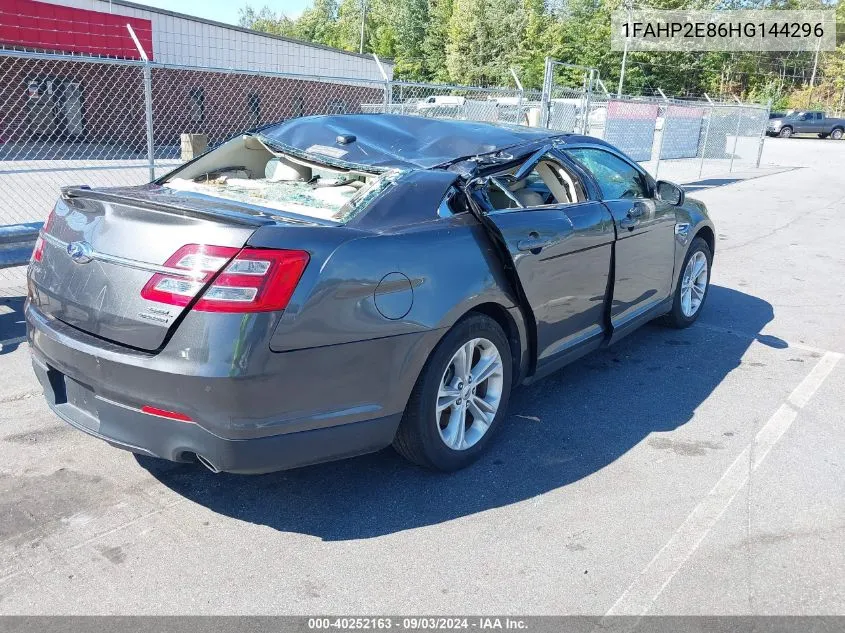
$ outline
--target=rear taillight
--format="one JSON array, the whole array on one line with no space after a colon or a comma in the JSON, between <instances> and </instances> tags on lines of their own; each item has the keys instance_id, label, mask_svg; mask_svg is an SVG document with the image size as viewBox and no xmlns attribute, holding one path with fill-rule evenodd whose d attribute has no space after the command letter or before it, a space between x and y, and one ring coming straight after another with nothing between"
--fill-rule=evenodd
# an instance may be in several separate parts
<instances>
[{"instance_id":1,"label":"rear taillight","mask_svg":"<svg viewBox=\"0 0 845 633\"><path fill-rule=\"evenodd\" d=\"M32 260L36 262L41 262L43 257L44 243L43 236L39 235L35 243L34 249L32 255Z\"/></svg>"},{"instance_id":2,"label":"rear taillight","mask_svg":"<svg viewBox=\"0 0 845 633\"><path fill-rule=\"evenodd\" d=\"M251 312L280 310L286 308L293 293L309 260L308 252L296 250L279 250L244 248L226 267L203 294L195 306L195 310L221 312Z\"/></svg>"},{"instance_id":3,"label":"rear taillight","mask_svg":"<svg viewBox=\"0 0 845 633\"><path fill-rule=\"evenodd\" d=\"M32 255L32 261L37 262L41 262L43 257L43 252L45 244L43 234L45 234L49 231L56 216L54 208L48 216L37 238Z\"/></svg>"},{"instance_id":4,"label":"rear taillight","mask_svg":"<svg viewBox=\"0 0 845 633\"><path fill-rule=\"evenodd\" d=\"M239 249L231 247L226 247L189 244L176 251L165 263L167 267L185 271L185 274L155 273L140 292L143 298L171 305L186 306L215 274L237 254Z\"/></svg>"},{"instance_id":5,"label":"rear taillight","mask_svg":"<svg viewBox=\"0 0 845 633\"><path fill-rule=\"evenodd\" d=\"M309 254L303 251L248 248L241 249L213 246L187 245L175 253L165 264L171 268L185 270L185 274L155 273L140 294L147 299L178 306L187 305L221 268L212 285L208 287L194 306L195 310L213 312L251 312L280 310L285 308L309 260Z\"/></svg>"}]
</instances>

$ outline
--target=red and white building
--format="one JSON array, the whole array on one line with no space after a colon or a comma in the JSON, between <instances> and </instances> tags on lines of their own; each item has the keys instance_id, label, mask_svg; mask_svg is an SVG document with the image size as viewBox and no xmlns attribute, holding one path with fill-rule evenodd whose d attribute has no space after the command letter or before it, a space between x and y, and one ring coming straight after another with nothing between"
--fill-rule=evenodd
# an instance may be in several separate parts
<instances>
[{"instance_id":1,"label":"red and white building","mask_svg":"<svg viewBox=\"0 0 845 633\"><path fill-rule=\"evenodd\" d=\"M155 144L173 145L181 132L205 133L215 139L255 125L292 116L326 112L360 111L360 102L381 101L380 81L384 79L373 57L245 29L121 0L0 0L0 67L0 142L21 141L49 137L100 143L145 144L145 113L143 86L138 65L114 63L86 63L81 59L140 60L141 55L130 33L130 26L146 56L153 62L153 112ZM14 51L60 54L67 57L44 59L16 57ZM305 75L302 79L278 77L274 73ZM384 73L392 77L392 63L383 62ZM324 82L320 78L342 78L346 81Z\"/></svg>"},{"instance_id":2,"label":"red and white building","mask_svg":"<svg viewBox=\"0 0 845 633\"><path fill-rule=\"evenodd\" d=\"M139 54L125 26L131 24L150 59L165 64L212 68L237 69L378 80L382 77L371 56L342 51L325 46L291 39L120 0L0 0L0 45L32 49L138 59ZM385 71L391 76L393 66L385 64Z\"/></svg>"}]
</instances>

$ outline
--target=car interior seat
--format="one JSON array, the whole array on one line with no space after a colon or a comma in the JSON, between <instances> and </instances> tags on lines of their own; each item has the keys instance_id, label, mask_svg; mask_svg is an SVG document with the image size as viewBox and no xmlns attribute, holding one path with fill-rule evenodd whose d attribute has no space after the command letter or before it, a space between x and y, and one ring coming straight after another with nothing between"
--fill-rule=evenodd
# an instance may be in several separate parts
<instances>
[{"instance_id":1,"label":"car interior seat","mask_svg":"<svg viewBox=\"0 0 845 633\"><path fill-rule=\"evenodd\" d=\"M509 189L524 207L534 207L543 205L545 202L542 195L535 191L526 188L527 179L523 179L509 184ZM513 205L513 201L508 198L509 205Z\"/></svg>"},{"instance_id":2,"label":"car interior seat","mask_svg":"<svg viewBox=\"0 0 845 633\"><path fill-rule=\"evenodd\" d=\"M534 172L539 178L548 190L550 196L545 196L541 193L528 187L531 176L518 181L507 181L508 191L525 207L535 207L550 204L564 204L582 201L586 198L583 191L562 167L550 161L543 160L537 163ZM488 196L495 209L503 209L516 208L517 204L493 182L488 189Z\"/></svg>"}]
</instances>

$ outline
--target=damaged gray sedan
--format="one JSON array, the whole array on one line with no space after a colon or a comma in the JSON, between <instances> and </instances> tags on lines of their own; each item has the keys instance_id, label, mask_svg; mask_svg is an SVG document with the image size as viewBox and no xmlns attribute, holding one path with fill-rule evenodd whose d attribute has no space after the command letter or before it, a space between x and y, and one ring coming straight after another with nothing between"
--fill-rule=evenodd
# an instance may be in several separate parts
<instances>
[{"instance_id":1,"label":"damaged gray sedan","mask_svg":"<svg viewBox=\"0 0 845 633\"><path fill-rule=\"evenodd\" d=\"M117 189L65 188L43 229L29 268L26 317L33 364L51 409L69 424L122 449L174 461L199 461L214 471L261 473L362 454L391 446L417 464L446 472L464 467L480 456L504 420L511 388L537 379L659 317L675 327L687 327L697 319L706 299L714 249L714 229L703 205L669 182L656 181L622 153L600 140L542 129L386 115L345 115L300 118L238 136L148 185Z\"/></svg>"}]
</instances>

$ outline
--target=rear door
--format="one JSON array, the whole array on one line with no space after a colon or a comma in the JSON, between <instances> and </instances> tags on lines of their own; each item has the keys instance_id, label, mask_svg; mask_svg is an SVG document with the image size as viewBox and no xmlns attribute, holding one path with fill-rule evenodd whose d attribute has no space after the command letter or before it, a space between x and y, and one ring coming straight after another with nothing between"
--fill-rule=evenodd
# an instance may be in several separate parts
<instances>
[{"instance_id":1,"label":"rear door","mask_svg":"<svg viewBox=\"0 0 845 633\"><path fill-rule=\"evenodd\" d=\"M487 209L484 220L491 223L506 247L522 289L536 320L538 373L554 368L571 357L598 346L605 336L604 313L614 232L612 219L606 208L598 201L587 199L583 186L568 160L550 150L537 155L523 167L524 178L517 181L498 178L499 185L490 181L486 189L479 192L482 203ZM502 187L507 187L515 201L502 192Z\"/></svg>"},{"instance_id":2,"label":"rear door","mask_svg":"<svg viewBox=\"0 0 845 633\"><path fill-rule=\"evenodd\" d=\"M654 315L670 297L675 255L674 227L676 219L675 207L655 199L652 180L636 165L623 156L609 149L593 147L567 149L566 153L583 166L593 177L600 190L604 205L609 209L616 227L616 234L613 294L609 317L615 334L623 334Z\"/></svg>"},{"instance_id":3,"label":"rear door","mask_svg":"<svg viewBox=\"0 0 845 633\"><path fill-rule=\"evenodd\" d=\"M257 228L269 221L237 214L235 206L219 199L198 196L181 200L151 185L149 189L134 188L122 194L80 190L58 202L42 232L43 248L41 259L30 266L29 279L32 301L43 313L84 331L114 342L144 350L156 350L186 306L170 305L144 297L150 294L147 285L154 276L175 272L187 285L181 291L187 292L185 304L201 290L203 278L223 267ZM218 249L206 250L204 257L175 254L188 245L216 245Z\"/></svg>"}]
</instances>

